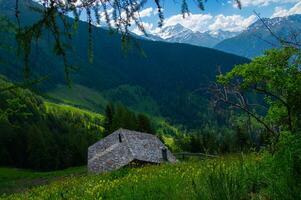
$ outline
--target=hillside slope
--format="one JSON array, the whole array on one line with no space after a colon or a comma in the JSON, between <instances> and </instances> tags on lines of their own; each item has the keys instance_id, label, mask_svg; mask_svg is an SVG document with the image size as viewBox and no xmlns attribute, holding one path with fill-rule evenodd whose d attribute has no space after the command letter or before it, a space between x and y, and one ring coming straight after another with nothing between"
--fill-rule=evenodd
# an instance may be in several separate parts
<instances>
[{"instance_id":1,"label":"hillside slope","mask_svg":"<svg viewBox=\"0 0 301 200\"><path fill-rule=\"evenodd\" d=\"M259 20L253 24L246 30L237 36L223 41L216 45L214 48L223 51L246 57L251 58L258 56L263 55L264 51L273 48L277 48L281 46L279 42L272 35L266 27L261 20ZM295 42L295 40L300 42L301 38L301 34L297 34L301 31L301 15L294 15L286 17L279 17L270 19L266 18L262 20L268 25L275 35L285 40ZM294 35L298 36L295 39Z\"/></svg>"},{"instance_id":2,"label":"hillside slope","mask_svg":"<svg viewBox=\"0 0 301 200\"><path fill-rule=\"evenodd\" d=\"M136 110L144 112L150 112L154 115L160 115L168 119L174 123L185 124L191 126L199 125L202 120L198 117L200 112L206 112L207 106L205 95L205 91L198 93L194 93L193 91L202 87L215 79L216 71L217 66L222 66L223 71L228 71L236 64L248 62L247 59L208 48L204 48L182 44L174 44L142 40L135 40L141 48L136 48L133 44L126 54L121 48L120 34L109 35L108 31L100 28L94 27L92 32L94 51L94 62L89 65L88 58L88 25L83 22L79 22L78 31L73 35L72 46L74 50L68 53L68 61L80 69L72 74L73 83L92 90L98 93L108 101L118 101ZM49 80L44 82L41 87L45 93L50 92L55 97L56 88L65 83L64 70L61 59L53 55L51 44L52 40L47 37L42 37L38 47L34 48L31 57L31 63L32 75L49 75ZM5 65L1 66L0 72L15 80L22 79L22 60L17 61L9 59ZM20 5L21 15L24 24L32 24L37 18L38 13L33 13L24 3ZM14 20L13 4L9 1L0 1L0 12ZM15 57L15 54L1 51L0 56L1 58ZM103 105L99 105L100 110L103 110Z\"/></svg>"},{"instance_id":3,"label":"hillside slope","mask_svg":"<svg viewBox=\"0 0 301 200\"><path fill-rule=\"evenodd\" d=\"M0 166L12 166L22 168L29 168L43 170L58 169L85 164L87 157L87 148L99 139L103 137L103 125L104 117L99 114L67 105L51 103L46 101L41 97L35 94L28 89L16 88L12 90L6 90L4 89L15 86L1 76L0 78L0 89L1 93L0 98Z\"/></svg>"}]
</instances>

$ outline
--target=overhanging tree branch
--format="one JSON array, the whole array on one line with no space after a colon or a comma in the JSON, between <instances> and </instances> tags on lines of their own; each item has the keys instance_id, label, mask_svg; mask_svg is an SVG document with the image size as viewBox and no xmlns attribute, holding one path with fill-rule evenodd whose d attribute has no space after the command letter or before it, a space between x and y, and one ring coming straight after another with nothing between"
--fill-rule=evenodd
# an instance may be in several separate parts
<instances>
[{"instance_id":1,"label":"overhanging tree branch","mask_svg":"<svg viewBox=\"0 0 301 200\"><path fill-rule=\"evenodd\" d=\"M220 85L216 83L213 83L209 88L210 93L213 95L214 103L215 107L216 105L217 107L220 102L241 110L253 118L258 122L265 127L265 128L271 135L276 136L277 136L277 132L271 127L258 115L250 110L251 103L249 105L246 99L246 98L238 88L234 85L227 86L225 85ZM238 102L236 102L230 99L234 99Z\"/></svg>"}]
</instances>

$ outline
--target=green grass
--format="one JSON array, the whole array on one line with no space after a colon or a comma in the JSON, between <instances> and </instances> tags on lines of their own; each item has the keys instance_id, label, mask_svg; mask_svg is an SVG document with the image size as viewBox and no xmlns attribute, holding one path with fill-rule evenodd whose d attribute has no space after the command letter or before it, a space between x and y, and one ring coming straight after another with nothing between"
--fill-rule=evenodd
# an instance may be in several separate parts
<instances>
[{"instance_id":1,"label":"green grass","mask_svg":"<svg viewBox=\"0 0 301 200\"><path fill-rule=\"evenodd\" d=\"M98 113L97 113L87 110L64 104L60 104L48 102L45 102L46 110L46 112L50 112L58 110L64 111L68 112L73 113L84 116L87 116L91 118L96 118L100 120L104 120L104 116Z\"/></svg>"},{"instance_id":2,"label":"green grass","mask_svg":"<svg viewBox=\"0 0 301 200\"><path fill-rule=\"evenodd\" d=\"M49 113L53 113L57 115L71 115L73 119L78 119L78 117L79 117L86 120L82 121L84 122L87 128L95 127L101 131L102 133L104 130L104 128L100 125L103 124L105 117L102 115L98 113L92 112L91 111L80 108L76 108L76 107L64 104L60 104L48 102L45 102L46 112Z\"/></svg>"},{"instance_id":3,"label":"green grass","mask_svg":"<svg viewBox=\"0 0 301 200\"><path fill-rule=\"evenodd\" d=\"M17 193L0 195L0 199L80 199L118 199L127 199L131 200L152 199L157 200L164 199L181 200L183 199L220 200L290 200L301 199L300 188L300 183L297 174L290 173L292 170L289 157L285 156L280 159L276 154L272 155L266 152L246 155L235 155L225 156L218 158L195 161L185 161L174 164L148 165L139 168L131 167L127 167L113 172L96 175L85 173L85 168L75 168L56 172L42 173L4 168L0 170L2 175L1 184L7 187L7 183L13 182L13 187ZM24 186L20 185L18 181L27 179L32 180L48 179L49 184L38 186L23 192L17 192L24 190ZM281 153L277 155L285 155ZM79 174L82 176L74 176Z\"/></svg>"},{"instance_id":4,"label":"green grass","mask_svg":"<svg viewBox=\"0 0 301 200\"><path fill-rule=\"evenodd\" d=\"M38 185L42 185L47 184L52 181L55 180L73 176L76 175L81 175L86 174L86 167L75 167L63 170L58 171L46 172L37 172L29 170L20 169L14 168L9 168L1 167L0 170L0 194L7 193L20 192L29 189Z\"/></svg>"},{"instance_id":5,"label":"green grass","mask_svg":"<svg viewBox=\"0 0 301 200\"><path fill-rule=\"evenodd\" d=\"M105 108L110 101L117 103L121 103L134 110L140 112L147 113L151 115L159 116L160 114L159 108L156 102L141 88L137 86L125 85L121 85L113 89L106 90L101 92L78 84L74 84L71 89L70 87L62 85L59 85L54 89L48 92L46 97L60 102L69 105L79 107L104 113Z\"/></svg>"},{"instance_id":6,"label":"green grass","mask_svg":"<svg viewBox=\"0 0 301 200\"><path fill-rule=\"evenodd\" d=\"M48 185L35 188L23 193L2 196L3 199L138 199L217 199L221 200L226 199L249 199L253 195L252 185L257 183L258 161L256 156L248 156L247 158L229 157L209 160L182 162L175 164L149 165L142 168L126 168L110 173L98 175L89 175L58 180Z\"/></svg>"},{"instance_id":7,"label":"green grass","mask_svg":"<svg viewBox=\"0 0 301 200\"><path fill-rule=\"evenodd\" d=\"M105 108L108 103L108 101L104 98L100 92L94 90L80 85L74 84L71 89L67 86L63 85L59 85L54 89L48 92L47 94L50 98L55 99L62 102L62 103L80 107L91 110L94 110L100 112L104 112Z\"/></svg>"}]
</instances>

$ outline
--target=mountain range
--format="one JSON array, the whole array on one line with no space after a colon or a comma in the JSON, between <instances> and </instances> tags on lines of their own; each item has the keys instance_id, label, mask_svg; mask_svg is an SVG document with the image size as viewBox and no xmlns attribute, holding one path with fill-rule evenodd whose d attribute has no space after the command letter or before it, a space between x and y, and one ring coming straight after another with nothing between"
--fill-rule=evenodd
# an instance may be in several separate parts
<instances>
[{"instance_id":1,"label":"mountain range","mask_svg":"<svg viewBox=\"0 0 301 200\"><path fill-rule=\"evenodd\" d=\"M236 36L240 32L232 32L220 30L216 31L209 31L201 33L202 32L197 31L193 31L185 27L180 24L178 24L171 26L167 26L161 29L158 33L154 34L149 34L143 37L150 40L158 41L162 41L174 43L182 43L194 45L199 46L208 47L212 48L213 47L220 42L226 39Z\"/></svg>"},{"instance_id":2,"label":"mountain range","mask_svg":"<svg viewBox=\"0 0 301 200\"><path fill-rule=\"evenodd\" d=\"M301 15L292 15L285 17L278 17L270 19L266 18L257 21L250 26L244 31L238 35L232 38L227 39L214 46L214 48L220 50L242 56L246 57L251 58L262 55L266 50L273 48L279 48L281 45L279 41L273 36L266 26L267 25L276 36L284 40L294 42L301 42Z\"/></svg>"},{"instance_id":3,"label":"mountain range","mask_svg":"<svg viewBox=\"0 0 301 200\"><path fill-rule=\"evenodd\" d=\"M121 36L117 34L112 34L105 29L93 26L92 35L94 60L90 64L88 55L89 43L88 23L79 22L77 30L73 35L72 46L67 53L67 59L70 64L76 66L78 70L70 75L72 80L71 90L65 83L63 59L54 55L52 46L53 42L46 29L38 44L34 45L30 56L31 76L36 77L47 75L48 79L39 84L39 90L46 98L99 112L103 112L108 102L121 103L136 111L146 113L153 116L162 117L175 124L180 124L191 127L200 126L204 118L208 119L208 108L207 93L204 89L199 92L199 88L208 85L210 81L214 81L217 73L217 67L221 65L224 72L232 69L234 65L249 62L246 58L208 48L183 44L169 43L133 38L139 46L129 45L127 53L122 50ZM14 52L0 49L0 60L5 61L0 63L0 73L12 80L19 81L23 79L23 65L22 58L18 58ZM23 24L34 24L39 18L39 14L28 8L28 1L20 1L19 10ZM15 20L14 1L0 1L0 13L13 21ZM13 35L3 35L3 40L9 43L12 48L16 47ZM31 1L30 7L39 6ZM73 22L73 18L67 18L68 22ZM62 28L62 22L57 24Z\"/></svg>"},{"instance_id":4,"label":"mountain range","mask_svg":"<svg viewBox=\"0 0 301 200\"><path fill-rule=\"evenodd\" d=\"M281 46L280 44L270 32L267 28L266 25L272 30L274 34L285 40L292 41L296 40L301 41L301 37L299 33L301 32L301 15L293 15L285 17L267 18L260 19L253 23L245 30L241 32L232 32L219 30L214 32L210 31L204 32L193 31L179 24L162 28L160 32L146 36L141 36L147 39L155 41L160 41L176 43L184 43L199 46L208 47L234 54L249 58L253 58L261 55L267 50L273 48L277 48Z\"/></svg>"}]
</instances>

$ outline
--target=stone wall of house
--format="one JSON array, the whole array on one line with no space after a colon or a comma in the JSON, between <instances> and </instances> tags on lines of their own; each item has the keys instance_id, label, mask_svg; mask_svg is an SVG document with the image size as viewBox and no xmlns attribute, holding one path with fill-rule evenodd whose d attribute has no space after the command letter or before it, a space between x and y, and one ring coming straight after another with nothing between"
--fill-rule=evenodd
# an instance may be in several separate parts
<instances>
[{"instance_id":1,"label":"stone wall of house","mask_svg":"<svg viewBox=\"0 0 301 200\"><path fill-rule=\"evenodd\" d=\"M88 160L89 160L97 154L104 152L107 149L114 144L119 143L118 133L115 132L113 133L99 141L88 148Z\"/></svg>"},{"instance_id":2,"label":"stone wall of house","mask_svg":"<svg viewBox=\"0 0 301 200\"><path fill-rule=\"evenodd\" d=\"M129 147L131 150L135 159L149 162L158 163L164 162L163 158L162 149L167 149L167 161L171 162L175 162L177 160L176 159L160 140L155 136L150 134L144 133L142 134L138 132L132 132L126 133L125 131L124 135Z\"/></svg>"},{"instance_id":3,"label":"stone wall of house","mask_svg":"<svg viewBox=\"0 0 301 200\"><path fill-rule=\"evenodd\" d=\"M133 157L126 143L123 140L120 144L119 139L119 133L115 132L102 140L89 147L88 152L88 170L91 172L97 173L110 171L116 169L117 169L125 165L126 165L133 160ZM121 134L121 139L124 140L124 138Z\"/></svg>"},{"instance_id":4,"label":"stone wall of house","mask_svg":"<svg viewBox=\"0 0 301 200\"><path fill-rule=\"evenodd\" d=\"M91 172L97 173L106 172L121 168L129 163L134 159L129 149L126 144L119 143L121 144L116 144L113 148L101 155L96 154L94 158L88 160L88 170Z\"/></svg>"},{"instance_id":5,"label":"stone wall of house","mask_svg":"<svg viewBox=\"0 0 301 200\"><path fill-rule=\"evenodd\" d=\"M164 161L163 158L162 149L166 149L167 157L167 161L171 162L175 162L176 158L172 154L156 136L149 134L136 132L123 129L119 129L110 135L101 140L88 148L88 170L91 172L98 173L110 171L120 168L130 163L131 161L136 160L153 163L160 163Z\"/></svg>"}]
</instances>

